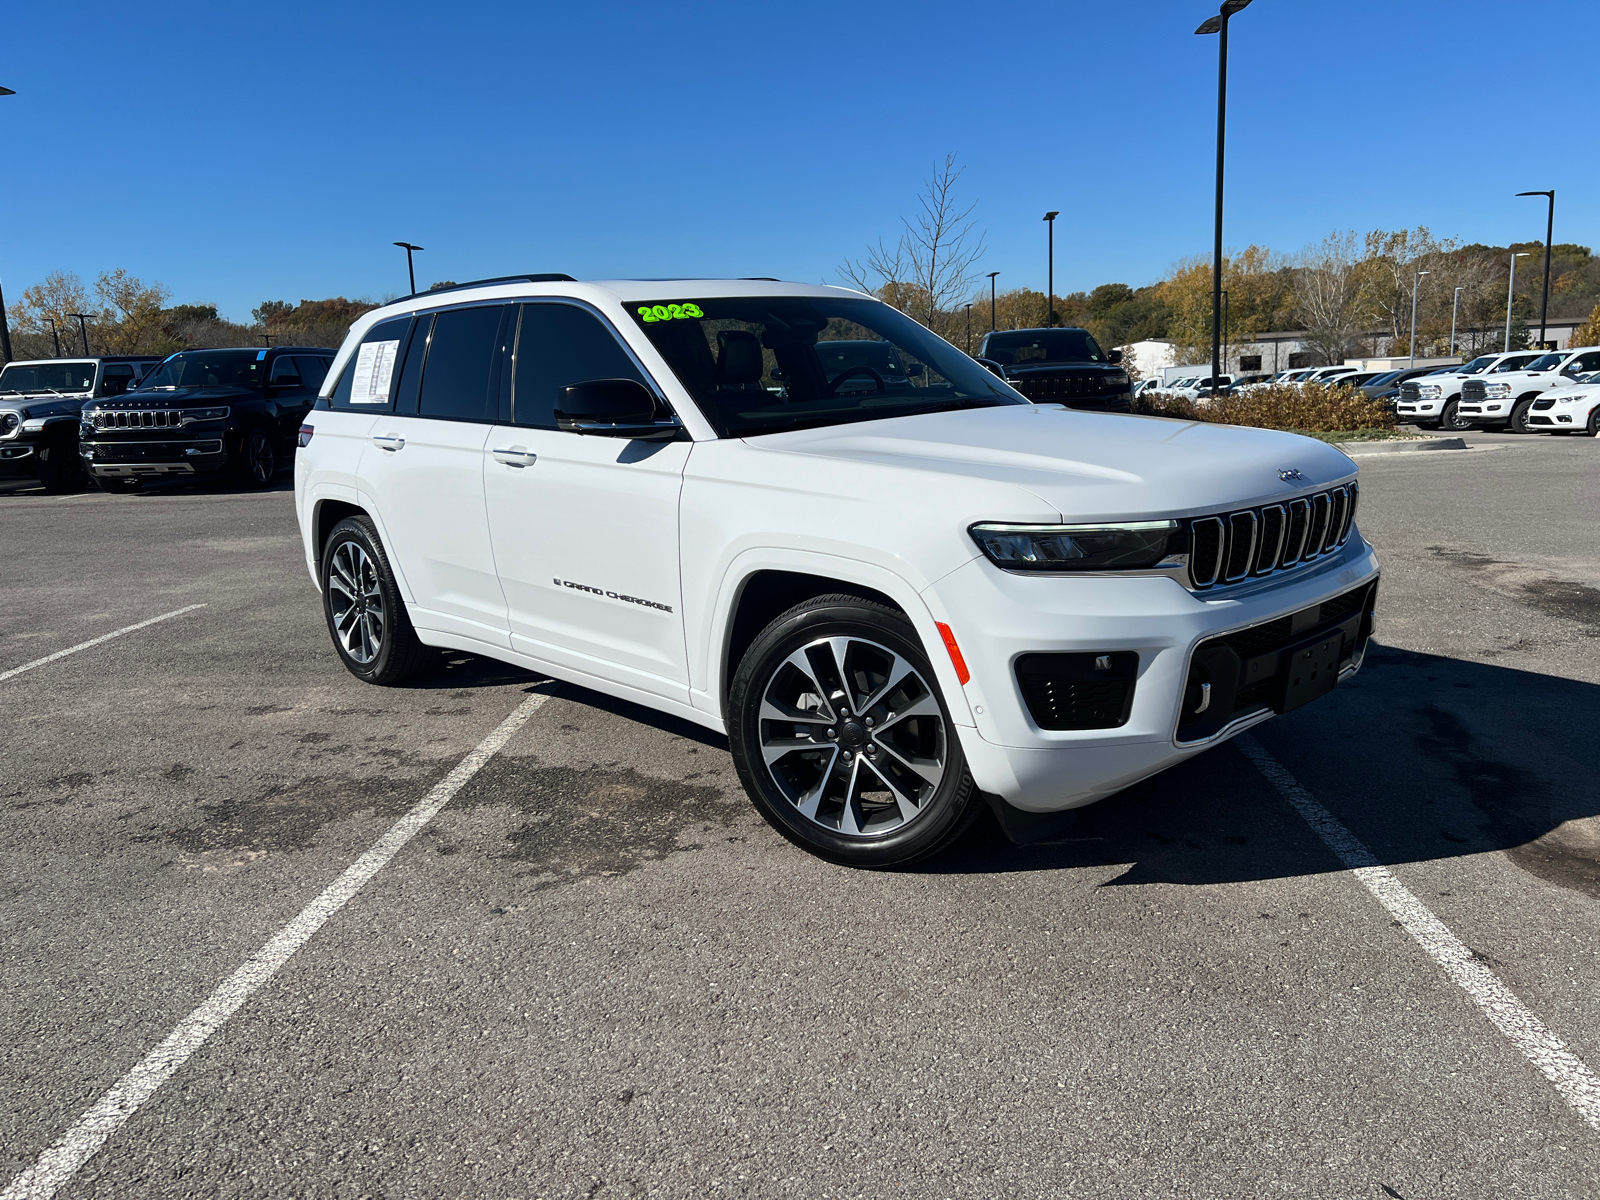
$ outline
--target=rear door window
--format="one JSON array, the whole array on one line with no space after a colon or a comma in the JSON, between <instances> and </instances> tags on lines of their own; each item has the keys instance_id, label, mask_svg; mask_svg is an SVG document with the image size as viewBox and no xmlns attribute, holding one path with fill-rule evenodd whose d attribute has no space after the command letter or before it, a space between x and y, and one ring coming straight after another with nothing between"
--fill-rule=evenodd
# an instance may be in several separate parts
<instances>
[{"instance_id":1,"label":"rear door window","mask_svg":"<svg viewBox=\"0 0 1600 1200\"><path fill-rule=\"evenodd\" d=\"M599 379L626 378L650 385L609 326L597 316L575 305L554 302L523 305L520 331L516 348L513 396L513 421L518 425L555 430L554 410L558 405L561 389L572 384Z\"/></svg>"},{"instance_id":2,"label":"rear door window","mask_svg":"<svg viewBox=\"0 0 1600 1200\"><path fill-rule=\"evenodd\" d=\"M330 360L320 356L296 356L304 386L314 390L320 387L325 378L329 368Z\"/></svg>"},{"instance_id":3,"label":"rear door window","mask_svg":"<svg viewBox=\"0 0 1600 1200\"><path fill-rule=\"evenodd\" d=\"M419 403L420 416L459 420L483 421L498 419L498 394L490 396L490 384L495 355L500 346L499 335L505 306L487 306L442 311L436 315L422 376Z\"/></svg>"},{"instance_id":4,"label":"rear door window","mask_svg":"<svg viewBox=\"0 0 1600 1200\"><path fill-rule=\"evenodd\" d=\"M413 318L407 316L379 323L370 329L347 363L329 399L332 408L373 412L391 410L397 362Z\"/></svg>"},{"instance_id":5,"label":"rear door window","mask_svg":"<svg viewBox=\"0 0 1600 1200\"><path fill-rule=\"evenodd\" d=\"M290 356L280 355L273 363L269 376L269 386L284 388L300 388L302 381L299 367L296 359Z\"/></svg>"}]
</instances>

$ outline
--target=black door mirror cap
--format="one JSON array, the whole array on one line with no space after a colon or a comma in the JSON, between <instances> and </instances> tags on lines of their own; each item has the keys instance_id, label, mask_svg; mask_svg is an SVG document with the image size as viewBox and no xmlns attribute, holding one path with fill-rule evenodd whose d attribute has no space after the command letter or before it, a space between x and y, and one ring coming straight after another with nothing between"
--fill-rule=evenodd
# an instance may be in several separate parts
<instances>
[{"instance_id":1,"label":"black door mirror cap","mask_svg":"<svg viewBox=\"0 0 1600 1200\"><path fill-rule=\"evenodd\" d=\"M633 379L618 378L590 380L561 388L559 406L553 411L558 428L570 432L603 436L662 439L675 437L682 426L676 417L672 416L645 385Z\"/></svg>"},{"instance_id":2,"label":"black door mirror cap","mask_svg":"<svg viewBox=\"0 0 1600 1200\"><path fill-rule=\"evenodd\" d=\"M1123 352L1118 349L1107 350L1107 362L1111 365L1117 365L1123 362Z\"/></svg>"}]
</instances>

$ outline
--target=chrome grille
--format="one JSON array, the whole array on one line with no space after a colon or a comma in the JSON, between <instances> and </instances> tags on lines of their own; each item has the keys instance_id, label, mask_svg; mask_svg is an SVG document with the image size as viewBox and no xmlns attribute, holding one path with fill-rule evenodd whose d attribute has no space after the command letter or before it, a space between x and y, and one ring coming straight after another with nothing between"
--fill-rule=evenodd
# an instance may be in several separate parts
<instances>
[{"instance_id":1,"label":"chrome grille","mask_svg":"<svg viewBox=\"0 0 1600 1200\"><path fill-rule=\"evenodd\" d=\"M1467 380L1462 385L1460 397L1463 401L1480 401L1486 399L1486 384L1480 380Z\"/></svg>"},{"instance_id":2,"label":"chrome grille","mask_svg":"<svg viewBox=\"0 0 1600 1200\"><path fill-rule=\"evenodd\" d=\"M183 425L183 410L99 410L94 413L94 425L96 429L123 428L174 428Z\"/></svg>"},{"instance_id":3,"label":"chrome grille","mask_svg":"<svg viewBox=\"0 0 1600 1200\"><path fill-rule=\"evenodd\" d=\"M1322 557L1344 545L1353 530L1359 492L1358 484L1354 482L1328 491L1261 508L1190 520L1189 585L1197 591L1276 573Z\"/></svg>"},{"instance_id":4,"label":"chrome grille","mask_svg":"<svg viewBox=\"0 0 1600 1200\"><path fill-rule=\"evenodd\" d=\"M1094 397L1119 394L1126 389L1120 385L1113 387L1094 377L1025 377L1008 380L1014 388L1030 399L1064 399Z\"/></svg>"},{"instance_id":5,"label":"chrome grille","mask_svg":"<svg viewBox=\"0 0 1600 1200\"><path fill-rule=\"evenodd\" d=\"M1399 391L1400 399L1407 401L1415 401L1419 399L1419 392L1418 385L1412 382L1406 382L1401 385Z\"/></svg>"}]
</instances>

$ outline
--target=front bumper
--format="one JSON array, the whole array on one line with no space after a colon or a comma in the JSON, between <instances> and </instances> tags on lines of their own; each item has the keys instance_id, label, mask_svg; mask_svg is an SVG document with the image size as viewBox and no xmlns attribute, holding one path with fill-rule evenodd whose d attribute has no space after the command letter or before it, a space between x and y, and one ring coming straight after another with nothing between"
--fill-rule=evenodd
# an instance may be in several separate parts
<instances>
[{"instance_id":1,"label":"front bumper","mask_svg":"<svg viewBox=\"0 0 1600 1200\"><path fill-rule=\"evenodd\" d=\"M87 471L97 477L148 477L201 474L222 469L227 460L225 445L220 437L168 441L142 440L101 440L80 442L80 453Z\"/></svg>"},{"instance_id":2,"label":"front bumper","mask_svg":"<svg viewBox=\"0 0 1600 1200\"><path fill-rule=\"evenodd\" d=\"M1416 415L1425 416L1442 412L1444 402L1440 400L1421 400L1413 402L1403 401L1395 403L1394 409L1397 415Z\"/></svg>"},{"instance_id":3,"label":"front bumper","mask_svg":"<svg viewBox=\"0 0 1600 1200\"><path fill-rule=\"evenodd\" d=\"M32 477L36 469L37 458L33 443L11 441L0 446L0 478L11 478Z\"/></svg>"},{"instance_id":4,"label":"front bumper","mask_svg":"<svg viewBox=\"0 0 1600 1200\"><path fill-rule=\"evenodd\" d=\"M928 589L956 635L972 677L965 689L977 728L964 731L963 748L978 787L1025 811L1046 812L1082 806L1111 794L1275 715L1274 707L1248 709L1197 741L1180 740L1178 727L1194 651L1203 641L1302 614L1374 582L1379 571L1374 553L1354 534L1343 549L1300 571L1197 596L1170 578L1027 576L1000 571L983 559L975 559ZM1126 719L1115 728L1044 729L1034 720L1018 679L1017 662L1024 654L1108 655L1135 651L1138 666ZM1342 667L1341 678L1360 668L1359 651Z\"/></svg>"}]
</instances>

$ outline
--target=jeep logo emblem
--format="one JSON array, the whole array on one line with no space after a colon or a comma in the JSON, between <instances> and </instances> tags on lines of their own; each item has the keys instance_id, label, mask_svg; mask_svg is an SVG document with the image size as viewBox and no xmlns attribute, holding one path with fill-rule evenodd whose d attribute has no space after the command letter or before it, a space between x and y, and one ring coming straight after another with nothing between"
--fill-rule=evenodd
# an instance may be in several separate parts
<instances>
[{"instance_id":1,"label":"jeep logo emblem","mask_svg":"<svg viewBox=\"0 0 1600 1200\"><path fill-rule=\"evenodd\" d=\"M1304 479L1299 469L1291 468L1286 469L1280 469L1278 473L1280 480L1287 483Z\"/></svg>"}]
</instances>

